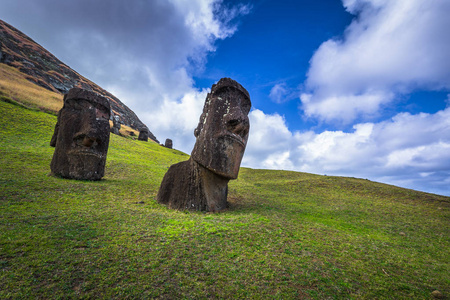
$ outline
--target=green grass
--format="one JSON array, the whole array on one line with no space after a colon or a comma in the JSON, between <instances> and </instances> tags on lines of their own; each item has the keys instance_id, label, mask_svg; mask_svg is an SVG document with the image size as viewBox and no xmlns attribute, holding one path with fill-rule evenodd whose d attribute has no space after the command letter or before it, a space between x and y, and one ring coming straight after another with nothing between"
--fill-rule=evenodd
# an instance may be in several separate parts
<instances>
[{"instance_id":1,"label":"green grass","mask_svg":"<svg viewBox=\"0 0 450 300\"><path fill-rule=\"evenodd\" d=\"M307 299L431 299L434 289L450 296L450 198L408 190L360 179L325 176L294 172L242 169L238 179L229 183L231 209L220 214L174 211L156 203L155 198L162 178L170 165L188 158L186 154L156 145L111 135L105 179L98 182L68 180L49 176L49 166L53 152L49 143L57 117L0 101L0 252L0 299L97 298L125 298L202 299L206 298Z\"/></svg>"}]
</instances>

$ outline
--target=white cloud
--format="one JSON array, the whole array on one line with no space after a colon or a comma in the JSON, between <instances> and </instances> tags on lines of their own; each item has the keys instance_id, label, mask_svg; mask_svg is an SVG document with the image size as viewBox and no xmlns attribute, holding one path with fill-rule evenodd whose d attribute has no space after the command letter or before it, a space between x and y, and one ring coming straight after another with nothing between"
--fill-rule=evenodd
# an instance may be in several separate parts
<instances>
[{"instance_id":1,"label":"white cloud","mask_svg":"<svg viewBox=\"0 0 450 300\"><path fill-rule=\"evenodd\" d=\"M285 123L285 119L281 116L277 114L267 115L259 109L254 109L249 113L250 125L250 133L245 155L243 159L243 165L259 168L280 169L293 169L294 167L289 158L290 143L292 143L292 134L287 127Z\"/></svg>"},{"instance_id":2,"label":"white cloud","mask_svg":"<svg viewBox=\"0 0 450 300\"><path fill-rule=\"evenodd\" d=\"M274 102L279 104L299 98L298 97L298 89L289 87L288 86L285 82L281 82L274 85L271 89L268 96L270 100Z\"/></svg>"},{"instance_id":3,"label":"white cloud","mask_svg":"<svg viewBox=\"0 0 450 300\"><path fill-rule=\"evenodd\" d=\"M279 83L272 87L271 91L270 92L269 97L273 102L277 103L281 103L285 101L285 98L288 93L288 91L285 84L281 83Z\"/></svg>"},{"instance_id":4,"label":"white cloud","mask_svg":"<svg viewBox=\"0 0 450 300\"><path fill-rule=\"evenodd\" d=\"M190 154L195 142L194 131L198 124L200 115L201 115L206 96L209 90L198 91L192 90L184 95L179 101L167 99L164 100L162 106L157 110L153 112L145 112L140 116L144 119L153 121L151 129L160 139L160 143L164 143L165 139L168 138L172 139L176 148Z\"/></svg>"},{"instance_id":5,"label":"white cloud","mask_svg":"<svg viewBox=\"0 0 450 300\"><path fill-rule=\"evenodd\" d=\"M254 152L275 152L280 149L286 148L287 144L284 142L289 141L292 136L285 123L285 119L281 116L277 114L267 115L259 109L255 109L250 112L249 116L251 129L251 134L249 137L248 148L253 149Z\"/></svg>"},{"instance_id":6,"label":"white cloud","mask_svg":"<svg viewBox=\"0 0 450 300\"><path fill-rule=\"evenodd\" d=\"M300 95L300 98L305 115L310 116L316 116L327 121L339 120L346 124L350 123L362 114L368 117L378 117L380 106L386 104L393 100L394 96L393 94L386 91L377 91L375 92L368 92L359 95L350 93L346 94L327 93L325 94L318 92L314 94L310 93L304 93Z\"/></svg>"},{"instance_id":7,"label":"white cloud","mask_svg":"<svg viewBox=\"0 0 450 300\"><path fill-rule=\"evenodd\" d=\"M450 89L450 36L446 28L450 28L450 2L446 0L423 1L417 0L390 1L384 0L344 0L344 5L349 12L358 15L345 31L344 38L329 40L322 44L311 59L305 93L301 95L302 108L307 116L320 118L326 121L339 121L350 122L358 117L370 117L375 115L387 104L395 100L397 95L411 92L418 89L431 90Z\"/></svg>"},{"instance_id":8,"label":"white cloud","mask_svg":"<svg viewBox=\"0 0 450 300\"><path fill-rule=\"evenodd\" d=\"M257 168L287 169L322 174L359 177L442 194L450 195L449 185L444 183L449 181L450 175L450 107L434 114L428 114L422 113L414 115L407 113L400 113L391 119L376 123L362 123L354 125L352 132L348 133L341 131L325 131L321 133L307 132L297 132L291 133L288 129L283 118L278 115L267 115L256 109L251 114L251 126L250 137L243 164Z\"/></svg>"}]
</instances>

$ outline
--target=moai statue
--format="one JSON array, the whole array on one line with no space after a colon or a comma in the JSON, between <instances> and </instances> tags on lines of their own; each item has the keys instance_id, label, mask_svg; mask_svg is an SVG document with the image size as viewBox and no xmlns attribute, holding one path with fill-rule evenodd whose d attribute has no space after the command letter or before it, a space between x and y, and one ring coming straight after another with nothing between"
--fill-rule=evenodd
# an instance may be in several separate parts
<instances>
[{"instance_id":1,"label":"moai statue","mask_svg":"<svg viewBox=\"0 0 450 300\"><path fill-rule=\"evenodd\" d=\"M144 129L141 129L139 133L138 140L144 141L148 141L148 139L149 133L147 129L143 128Z\"/></svg>"},{"instance_id":2,"label":"moai statue","mask_svg":"<svg viewBox=\"0 0 450 300\"><path fill-rule=\"evenodd\" d=\"M171 149L173 148L173 143L171 139L166 139L164 146L165 147Z\"/></svg>"},{"instance_id":3,"label":"moai statue","mask_svg":"<svg viewBox=\"0 0 450 300\"><path fill-rule=\"evenodd\" d=\"M54 133L50 143L51 146L55 147L53 158L50 165L52 174L66 178L85 180L100 180L104 175L106 159L110 136L109 120L110 118L110 105L108 99L94 92L78 88L72 88L64 97L64 103L63 108L59 111Z\"/></svg>"},{"instance_id":4,"label":"moai statue","mask_svg":"<svg viewBox=\"0 0 450 300\"><path fill-rule=\"evenodd\" d=\"M241 161L246 147L250 126L248 116L251 106L249 94L240 84L230 78L222 78L218 83L212 86L211 92L207 95L202 114L198 126L193 133L197 139L189 160L171 166L162 181L157 197L158 203L167 204L170 208L183 210L185 209L207 211L219 211L228 208L227 196L229 180L237 178Z\"/></svg>"},{"instance_id":5,"label":"moai statue","mask_svg":"<svg viewBox=\"0 0 450 300\"><path fill-rule=\"evenodd\" d=\"M113 119L112 117L113 123L113 127L111 128L111 132L117 135L120 135L120 131L119 131L121 127L120 121L120 117L118 115L114 115Z\"/></svg>"}]
</instances>

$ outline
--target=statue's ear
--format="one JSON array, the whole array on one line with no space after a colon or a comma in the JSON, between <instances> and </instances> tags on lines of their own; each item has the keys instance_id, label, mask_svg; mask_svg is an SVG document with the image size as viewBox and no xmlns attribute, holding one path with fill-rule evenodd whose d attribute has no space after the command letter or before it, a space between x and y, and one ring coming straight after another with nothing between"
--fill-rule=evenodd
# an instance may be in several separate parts
<instances>
[{"instance_id":1,"label":"statue's ear","mask_svg":"<svg viewBox=\"0 0 450 300\"><path fill-rule=\"evenodd\" d=\"M56 145L58 132L59 130L59 126L58 122L55 126L55 129L53 135L51 139L50 144L51 147L55 147Z\"/></svg>"},{"instance_id":2,"label":"statue's ear","mask_svg":"<svg viewBox=\"0 0 450 300\"><path fill-rule=\"evenodd\" d=\"M58 135L59 131L59 126L60 112L62 111L58 112L57 122L55 126L54 132L50 142L50 146L53 147L57 146L56 145Z\"/></svg>"},{"instance_id":3,"label":"statue's ear","mask_svg":"<svg viewBox=\"0 0 450 300\"><path fill-rule=\"evenodd\" d=\"M202 132L203 126L203 125L205 117L205 113L202 113L201 117L200 115L200 119L197 127L194 131L194 136L197 138L200 134L201 130Z\"/></svg>"}]
</instances>

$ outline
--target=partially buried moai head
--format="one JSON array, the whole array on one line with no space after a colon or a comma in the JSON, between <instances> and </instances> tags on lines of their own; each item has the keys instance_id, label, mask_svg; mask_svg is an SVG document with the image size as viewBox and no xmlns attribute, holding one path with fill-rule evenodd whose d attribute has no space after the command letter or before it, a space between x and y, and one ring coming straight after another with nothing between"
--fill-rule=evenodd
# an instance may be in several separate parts
<instances>
[{"instance_id":1,"label":"partially buried moai head","mask_svg":"<svg viewBox=\"0 0 450 300\"><path fill-rule=\"evenodd\" d=\"M194 148L191 155L192 159L209 170L223 177L230 179L236 179L238 175L240 165L245 149L247 143L250 126L248 116L251 106L249 94L245 88L235 81L229 78L222 78L217 84L213 85L211 91L207 96L198 126L195 130L194 134L197 138Z\"/></svg>"},{"instance_id":2,"label":"partially buried moai head","mask_svg":"<svg viewBox=\"0 0 450 300\"><path fill-rule=\"evenodd\" d=\"M141 129L139 133L138 140L143 141L148 141L149 135L148 130L144 128L145 129Z\"/></svg>"},{"instance_id":3,"label":"partially buried moai head","mask_svg":"<svg viewBox=\"0 0 450 300\"><path fill-rule=\"evenodd\" d=\"M173 141L170 139L166 139L165 142L164 146L167 148L172 149L173 147Z\"/></svg>"},{"instance_id":4,"label":"partially buried moai head","mask_svg":"<svg viewBox=\"0 0 450 300\"><path fill-rule=\"evenodd\" d=\"M63 107L59 112L54 134L50 143L55 149L51 165L52 174L67 178L86 180L100 180L104 175L106 159L110 136L110 127L109 123L110 113L110 105L108 99L94 92L78 88L72 88L64 98L64 103Z\"/></svg>"}]
</instances>

